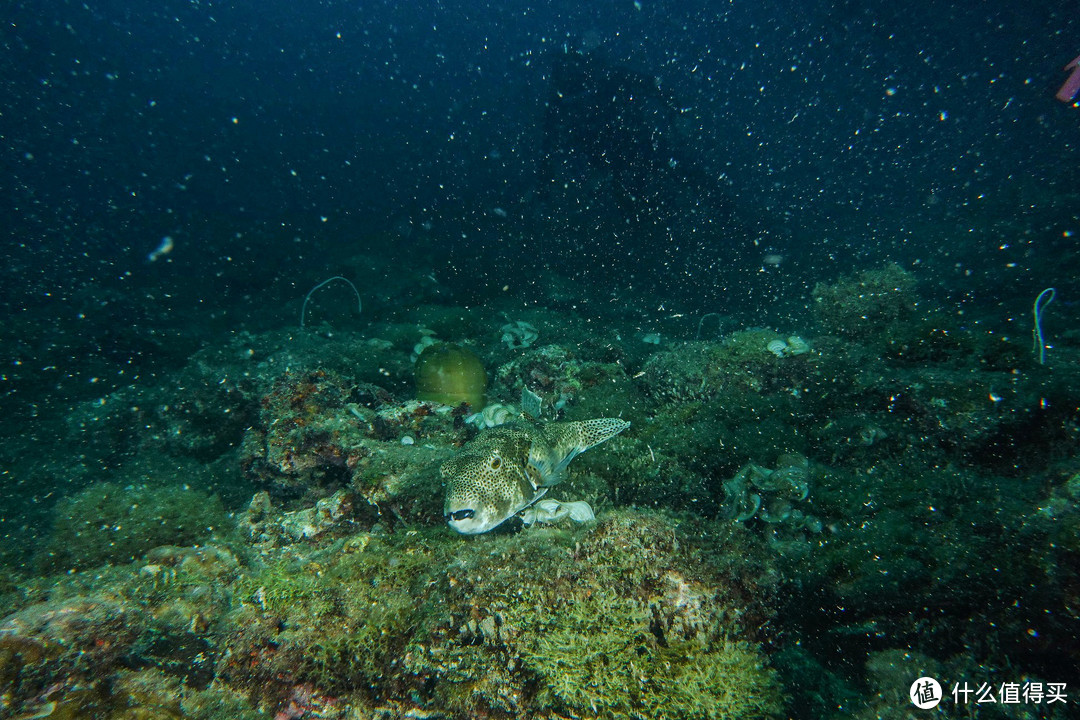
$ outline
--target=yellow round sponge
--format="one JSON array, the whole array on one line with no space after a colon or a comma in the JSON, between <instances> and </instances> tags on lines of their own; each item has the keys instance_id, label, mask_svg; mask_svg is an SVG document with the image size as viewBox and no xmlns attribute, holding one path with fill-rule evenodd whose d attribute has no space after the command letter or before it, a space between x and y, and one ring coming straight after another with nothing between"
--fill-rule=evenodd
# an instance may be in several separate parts
<instances>
[{"instance_id":1,"label":"yellow round sponge","mask_svg":"<svg viewBox=\"0 0 1080 720\"><path fill-rule=\"evenodd\" d=\"M470 349L450 343L438 343L425 348L415 363L417 395L418 400L437 402L454 406L467 402L475 413L486 405L487 375L479 358Z\"/></svg>"}]
</instances>

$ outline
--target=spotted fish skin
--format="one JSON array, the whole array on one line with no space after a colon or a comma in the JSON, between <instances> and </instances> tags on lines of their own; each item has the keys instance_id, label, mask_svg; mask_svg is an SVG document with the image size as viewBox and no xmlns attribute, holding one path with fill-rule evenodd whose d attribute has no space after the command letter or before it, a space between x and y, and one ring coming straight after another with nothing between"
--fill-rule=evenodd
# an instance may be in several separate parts
<instances>
[{"instance_id":1,"label":"spotted fish skin","mask_svg":"<svg viewBox=\"0 0 1080 720\"><path fill-rule=\"evenodd\" d=\"M478 534L487 532L530 506L564 478L566 469L571 460L582 452L617 435L630 426L630 422L616 418L601 418L587 421L542 423L514 422L486 430L462 447L458 454L443 464L441 471L447 490L444 513L450 526L462 534Z\"/></svg>"}]
</instances>

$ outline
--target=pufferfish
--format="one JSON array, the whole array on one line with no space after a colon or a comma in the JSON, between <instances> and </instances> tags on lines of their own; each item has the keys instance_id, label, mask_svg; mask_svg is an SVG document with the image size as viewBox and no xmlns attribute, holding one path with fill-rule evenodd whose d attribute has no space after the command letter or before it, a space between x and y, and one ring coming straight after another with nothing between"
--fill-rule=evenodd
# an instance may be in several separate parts
<instances>
[{"instance_id":1,"label":"pufferfish","mask_svg":"<svg viewBox=\"0 0 1080 720\"><path fill-rule=\"evenodd\" d=\"M615 418L601 418L586 421L538 423L524 421L507 423L485 431L464 445L457 455L443 464L441 474L447 486L444 513L450 526L464 535L485 533L537 503L549 489L564 479L567 466L578 454L617 435L630 426L628 421Z\"/></svg>"}]
</instances>

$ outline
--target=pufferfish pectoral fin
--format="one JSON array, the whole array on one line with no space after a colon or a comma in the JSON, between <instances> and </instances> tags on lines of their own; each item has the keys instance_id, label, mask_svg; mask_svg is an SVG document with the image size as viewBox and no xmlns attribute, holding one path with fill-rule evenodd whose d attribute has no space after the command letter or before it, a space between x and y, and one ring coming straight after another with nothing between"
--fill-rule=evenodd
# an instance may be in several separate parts
<instances>
[{"instance_id":1,"label":"pufferfish pectoral fin","mask_svg":"<svg viewBox=\"0 0 1080 720\"><path fill-rule=\"evenodd\" d=\"M540 487L531 498L521 504L514 510L510 513L508 517L512 517L521 513L529 512L545 496L549 488L545 487Z\"/></svg>"},{"instance_id":2,"label":"pufferfish pectoral fin","mask_svg":"<svg viewBox=\"0 0 1080 720\"><path fill-rule=\"evenodd\" d=\"M619 434L630 426L630 422L617 418L600 418L595 420L552 423L543 426L542 431L546 442L534 442L530 449L528 463L540 474L542 486L549 487L559 483L563 479L567 466L578 454Z\"/></svg>"}]
</instances>

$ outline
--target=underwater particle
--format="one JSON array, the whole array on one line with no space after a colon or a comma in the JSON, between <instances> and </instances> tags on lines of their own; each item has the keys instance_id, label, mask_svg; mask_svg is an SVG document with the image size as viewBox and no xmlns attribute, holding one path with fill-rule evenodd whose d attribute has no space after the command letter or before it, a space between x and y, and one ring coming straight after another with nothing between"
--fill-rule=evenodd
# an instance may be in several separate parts
<instances>
[{"instance_id":1,"label":"underwater particle","mask_svg":"<svg viewBox=\"0 0 1080 720\"><path fill-rule=\"evenodd\" d=\"M147 258L148 262L155 262L160 258L171 253L174 248L174 242L172 236L164 236L159 245L155 250L148 254Z\"/></svg>"},{"instance_id":2,"label":"underwater particle","mask_svg":"<svg viewBox=\"0 0 1080 720\"><path fill-rule=\"evenodd\" d=\"M418 400L454 406L467 402L475 412L482 410L486 404L487 375L480 360L471 350L455 344L437 343L426 348L416 362L415 375Z\"/></svg>"}]
</instances>

